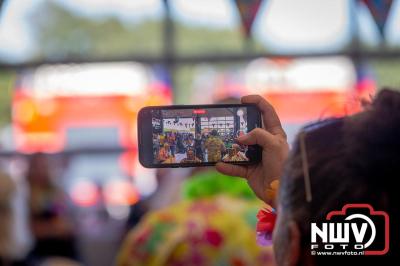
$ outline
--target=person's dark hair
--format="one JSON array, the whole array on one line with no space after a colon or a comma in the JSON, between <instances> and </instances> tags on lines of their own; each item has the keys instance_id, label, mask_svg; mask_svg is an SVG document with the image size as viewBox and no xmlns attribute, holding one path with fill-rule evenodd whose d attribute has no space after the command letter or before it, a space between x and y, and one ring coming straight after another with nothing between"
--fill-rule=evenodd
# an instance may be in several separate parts
<instances>
[{"instance_id":1,"label":"person's dark hair","mask_svg":"<svg viewBox=\"0 0 400 266\"><path fill-rule=\"evenodd\" d=\"M326 222L325 218L328 212L335 210L341 210L344 205L350 203L367 203L372 205L375 210L386 211L390 218L390 249L387 257L378 256L379 261L388 257L399 256L399 237L400 193L397 184L400 177L400 93L389 90L382 90L368 110L356 115L334 120L318 128L308 131L304 131L312 195L311 203L306 202L305 186L299 140L297 140L287 163L281 184L279 200L282 208L299 226L302 237L302 255L309 254L310 243L310 230L311 222ZM331 265L337 263L337 259L349 259L349 256L338 257L328 256L313 256L316 265ZM366 256L369 263L372 256ZM356 261L361 261L359 255Z\"/></svg>"},{"instance_id":2,"label":"person's dark hair","mask_svg":"<svg viewBox=\"0 0 400 266\"><path fill-rule=\"evenodd\" d=\"M214 129L213 129L210 134L213 136L218 136L218 131Z\"/></svg>"},{"instance_id":3,"label":"person's dark hair","mask_svg":"<svg viewBox=\"0 0 400 266\"><path fill-rule=\"evenodd\" d=\"M32 155L29 157L29 163L27 171L26 178L29 184L31 184L39 182L49 184L51 183L51 178L49 166L48 157L47 156L41 153L37 153Z\"/></svg>"}]
</instances>

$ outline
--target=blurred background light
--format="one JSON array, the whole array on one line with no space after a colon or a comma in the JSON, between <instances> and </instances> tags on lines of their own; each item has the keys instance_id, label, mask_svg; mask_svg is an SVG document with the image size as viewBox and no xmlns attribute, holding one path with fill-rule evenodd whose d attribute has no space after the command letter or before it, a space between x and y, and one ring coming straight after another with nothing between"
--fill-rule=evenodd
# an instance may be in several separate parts
<instances>
[{"instance_id":1,"label":"blurred background light","mask_svg":"<svg viewBox=\"0 0 400 266\"><path fill-rule=\"evenodd\" d=\"M93 183L89 181L84 178L81 179L83 180L78 183L77 183L71 188L70 195L74 203L82 207L87 207L92 206L98 203L99 199L99 192L97 186Z\"/></svg>"},{"instance_id":2,"label":"blurred background light","mask_svg":"<svg viewBox=\"0 0 400 266\"><path fill-rule=\"evenodd\" d=\"M350 21L349 1L345 0L330 1L310 0L299 1L281 0L271 0L269 1L264 1L255 25L255 34L259 35L262 42L267 46L276 51L281 51L285 52L292 51L324 51L335 50L346 45L349 41L351 32Z\"/></svg>"}]
</instances>

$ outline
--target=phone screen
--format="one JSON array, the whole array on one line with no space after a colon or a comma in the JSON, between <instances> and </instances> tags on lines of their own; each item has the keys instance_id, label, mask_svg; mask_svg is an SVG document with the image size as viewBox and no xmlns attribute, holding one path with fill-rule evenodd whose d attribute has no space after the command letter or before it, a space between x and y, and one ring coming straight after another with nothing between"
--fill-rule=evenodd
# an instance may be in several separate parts
<instances>
[{"instance_id":1,"label":"phone screen","mask_svg":"<svg viewBox=\"0 0 400 266\"><path fill-rule=\"evenodd\" d=\"M151 120L151 140L152 148L151 161L150 166L183 165L187 166L204 165L209 165L221 161L231 163L248 163L254 160L254 154L255 150L248 147L237 142L237 137L247 133L260 122L253 116L249 124L249 109L256 114L259 112L255 108L243 105L232 105L223 107L209 107L193 106L193 108L168 108L164 109L160 107L148 109L149 115L147 120ZM149 138L150 132L142 134L143 138Z\"/></svg>"}]
</instances>

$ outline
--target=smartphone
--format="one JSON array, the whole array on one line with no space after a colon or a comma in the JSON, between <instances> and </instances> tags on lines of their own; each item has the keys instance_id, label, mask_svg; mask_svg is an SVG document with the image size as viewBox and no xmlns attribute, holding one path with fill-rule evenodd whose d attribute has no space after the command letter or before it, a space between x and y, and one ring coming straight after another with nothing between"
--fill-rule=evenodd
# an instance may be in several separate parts
<instances>
[{"instance_id":1,"label":"smartphone","mask_svg":"<svg viewBox=\"0 0 400 266\"><path fill-rule=\"evenodd\" d=\"M168 106L151 106L140 109L138 117L139 159L141 164L146 168L185 167L211 166L220 161L236 164L245 165L257 163L261 160L261 148L257 145L245 146L236 141L237 137L261 126L261 113L254 104L219 104L217 105L190 105Z\"/></svg>"}]
</instances>

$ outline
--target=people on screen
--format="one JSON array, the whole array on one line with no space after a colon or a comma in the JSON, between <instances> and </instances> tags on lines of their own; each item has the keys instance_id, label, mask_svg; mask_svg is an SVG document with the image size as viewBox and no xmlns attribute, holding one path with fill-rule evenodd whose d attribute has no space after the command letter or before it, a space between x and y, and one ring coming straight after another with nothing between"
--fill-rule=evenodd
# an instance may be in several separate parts
<instances>
[{"instance_id":1,"label":"people on screen","mask_svg":"<svg viewBox=\"0 0 400 266\"><path fill-rule=\"evenodd\" d=\"M187 153L187 157L182 160L181 163L200 163L201 161L200 159L195 156L195 152L192 148L188 149Z\"/></svg>"},{"instance_id":2,"label":"people on screen","mask_svg":"<svg viewBox=\"0 0 400 266\"><path fill-rule=\"evenodd\" d=\"M205 145L205 146L207 153L207 158L208 162L216 162L221 160L221 154L226 151L226 148L224 143L221 139L219 135L217 129L216 131L215 129L211 131L210 137L206 140Z\"/></svg>"},{"instance_id":3,"label":"people on screen","mask_svg":"<svg viewBox=\"0 0 400 266\"><path fill-rule=\"evenodd\" d=\"M206 130L200 133L188 132L168 132L153 134L153 146L154 162L163 164L170 163L190 163L213 162L223 161L230 162L249 161L245 154L247 147L236 143L236 137L239 133L235 134L232 132L224 132L220 133L215 129L210 132Z\"/></svg>"}]
</instances>

